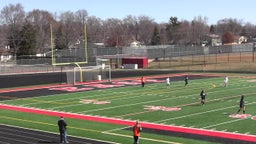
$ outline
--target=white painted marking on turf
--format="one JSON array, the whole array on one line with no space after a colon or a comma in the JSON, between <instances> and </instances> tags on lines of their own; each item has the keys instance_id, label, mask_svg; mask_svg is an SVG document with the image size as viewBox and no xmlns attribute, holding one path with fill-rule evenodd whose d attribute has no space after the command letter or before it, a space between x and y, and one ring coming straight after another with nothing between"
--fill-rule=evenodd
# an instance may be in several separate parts
<instances>
[{"instance_id":1,"label":"white painted marking on turf","mask_svg":"<svg viewBox=\"0 0 256 144\"><path fill-rule=\"evenodd\" d=\"M125 127L113 129L101 132L103 133L112 132L122 130L133 127L131 126L127 126L129 127Z\"/></svg>"},{"instance_id":2,"label":"white painted marking on turf","mask_svg":"<svg viewBox=\"0 0 256 144\"><path fill-rule=\"evenodd\" d=\"M155 139L144 137L140 137L140 139L145 140L152 141L160 143L173 144L181 144L181 143L169 141L159 140L160 139ZM104 132L104 134L107 134L115 136L126 137L130 138L133 136L122 134L108 132Z\"/></svg>"},{"instance_id":3,"label":"white painted marking on turf","mask_svg":"<svg viewBox=\"0 0 256 144\"><path fill-rule=\"evenodd\" d=\"M205 126L207 127L202 127L202 129L207 129L213 127L219 126L220 125L227 124L239 121L246 119L250 119L249 118L245 118L243 119L237 119L224 122L213 125Z\"/></svg>"},{"instance_id":4,"label":"white painted marking on turf","mask_svg":"<svg viewBox=\"0 0 256 144\"><path fill-rule=\"evenodd\" d=\"M96 99L95 97L105 96L107 95L111 95L109 96L113 95L113 93L111 89L104 89L102 93L97 95L88 96L84 96L84 95L78 97L66 98L65 101L67 100L71 100L88 98L92 98ZM26 99L30 100L30 99L32 100L37 99L41 99L43 97L48 97L61 95L59 96L69 96L70 94L71 93L67 93L65 94L58 94L43 96L39 97L27 98L20 98L22 99ZM154 88L151 88L147 87L147 90L158 90L159 88L155 86L153 87L154 86L150 86ZM126 93L131 93L133 91L138 91L138 89L134 89L136 90L130 90L124 93L128 94ZM78 92L72 94L77 94L87 92L85 91L80 91ZM25 104L25 106L28 105L32 105L36 103L33 102ZM60 100L54 100L54 102L61 101L63 101L63 99L58 99ZM142 89L139 91L144 92L144 90ZM124 87L120 87L120 89L122 88ZM10 101L12 100L7 100ZM46 102L45 100L44 102ZM107 92L109 93L106 93Z\"/></svg>"},{"instance_id":5,"label":"white painted marking on turf","mask_svg":"<svg viewBox=\"0 0 256 144\"><path fill-rule=\"evenodd\" d=\"M183 96L175 97L171 97L166 99L156 100L144 102L142 103L147 103L156 102L169 99L178 99L186 97L190 97L198 95L196 94L191 94L193 95ZM109 107L106 109L111 109L129 106L140 104L143 104L141 103L135 103L131 105L125 105L114 107ZM73 105L69 105L57 107L50 108L52 109L63 108L67 107L71 107L79 105L83 105L81 104L76 104L78 105L71 104ZM80 113L89 112L96 111L107 110L104 108L102 109L97 109L84 111L78 112ZM225 90L220 90L222 91L209 92L212 93L217 93L223 91L227 91ZM116 99L114 100L126 99L130 99L130 97L126 98L122 98ZM140 96L135 96L138 97L142 97ZM241 88L236 88L239 89ZM242 87L241 89L243 89ZM134 96L133 97L134 99Z\"/></svg>"},{"instance_id":6,"label":"white painted marking on turf","mask_svg":"<svg viewBox=\"0 0 256 144\"><path fill-rule=\"evenodd\" d=\"M238 106L231 106L229 107L221 108L207 111L203 112L196 113L188 115L187 115L176 117L171 118L158 121L155 122L157 123L166 122L166 121L179 119L189 117L203 114L207 113L214 112L218 111L232 108L236 107ZM247 105L255 104L256 102L254 102L246 104Z\"/></svg>"},{"instance_id":7,"label":"white painted marking on turf","mask_svg":"<svg viewBox=\"0 0 256 144\"><path fill-rule=\"evenodd\" d=\"M94 98L98 96L102 96L104 95L105 97L106 93L104 93L100 95L89 96L85 96L87 97L83 96L74 98L69 98L64 100L71 100L79 98L87 98L92 97ZM77 105L73 104L69 104L71 105L67 105L58 107L54 107L50 108L52 110L60 108L64 108L78 106L83 104L75 104ZM129 99L130 97L128 98L119 98L122 99ZM108 89L106 89L103 91L108 91ZM57 101L63 101L61 100L54 100ZM31 104L35 104L34 101L33 103L29 103ZM108 93L110 95L114 93ZM25 106L30 104L26 104L23 106ZM198 84L203 84L201 83L195 83ZM84 93L82 92L76 92L79 93ZM63 94L66 95L70 95L68 94ZM193 95L188 95L191 96L195 96ZM136 97L140 97L142 96L138 96ZM114 100L118 100L120 99L116 99ZM208 84L207 82L204 83ZM158 89L158 87L155 88ZM148 89L146 90L151 90L149 89ZM138 91L136 90L135 90L133 91ZM180 97L178 98L183 98L181 97ZM194 83L193 85L195 85ZM153 88L153 85L152 86Z\"/></svg>"},{"instance_id":8,"label":"white painted marking on turf","mask_svg":"<svg viewBox=\"0 0 256 144\"><path fill-rule=\"evenodd\" d=\"M150 103L155 102L166 100L172 99L176 99L179 97L173 97L164 99L157 100L149 101L137 103L130 104L126 105L122 105L111 107L102 108L98 109L89 110L78 112L81 113L92 112L105 110L109 109L113 109L118 108L131 106L136 105L146 104Z\"/></svg>"},{"instance_id":9,"label":"white painted marking on turf","mask_svg":"<svg viewBox=\"0 0 256 144\"><path fill-rule=\"evenodd\" d=\"M197 94L194 94L186 96L172 97L164 99L149 101L144 102L136 103L125 105L118 106L112 107L103 108L90 110L82 111L78 113L81 113L92 112L105 110L110 109L112 109L124 107L136 105L146 104L148 103L157 102L161 101L168 100L178 99L186 97L197 96ZM219 92L221 91L216 91ZM213 93L212 91L211 93Z\"/></svg>"},{"instance_id":10,"label":"white painted marking on turf","mask_svg":"<svg viewBox=\"0 0 256 144\"><path fill-rule=\"evenodd\" d=\"M155 102L155 101L154 100L154 102ZM73 105L72 104L72 106L73 106Z\"/></svg>"}]
</instances>

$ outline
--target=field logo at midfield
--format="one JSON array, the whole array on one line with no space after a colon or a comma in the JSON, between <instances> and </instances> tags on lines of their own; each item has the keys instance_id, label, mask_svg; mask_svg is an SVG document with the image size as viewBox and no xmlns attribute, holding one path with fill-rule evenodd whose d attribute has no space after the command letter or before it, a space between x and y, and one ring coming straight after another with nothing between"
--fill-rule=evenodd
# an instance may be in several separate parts
<instances>
[{"instance_id":1,"label":"field logo at midfield","mask_svg":"<svg viewBox=\"0 0 256 144\"><path fill-rule=\"evenodd\" d=\"M84 104L99 104L97 105L102 104L108 104L112 102L108 101L104 101L92 100L91 100L81 100L80 102Z\"/></svg>"},{"instance_id":2,"label":"field logo at midfield","mask_svg":"<svg viewBox=\"0 0 256 144\"><path fill-rule=\"evenodd\" d=\"M252 116L249 114L232 114L230 115L229 116L229 117L234 118L235 118L243 119L248 118Z\"/></svg>"},{"instance_id":3,"label":"field logo at midfield","mask_svg":"<svg viewBox=\"0 0 256 144\"><path fill-rule=\"evenodd\" d=\"M145 108L143 109L155 111L161 111L159 110L164 111L178 111L182 109L178 107L172 107L158 106L144 106Z\"/></svg>"}]
</instances>

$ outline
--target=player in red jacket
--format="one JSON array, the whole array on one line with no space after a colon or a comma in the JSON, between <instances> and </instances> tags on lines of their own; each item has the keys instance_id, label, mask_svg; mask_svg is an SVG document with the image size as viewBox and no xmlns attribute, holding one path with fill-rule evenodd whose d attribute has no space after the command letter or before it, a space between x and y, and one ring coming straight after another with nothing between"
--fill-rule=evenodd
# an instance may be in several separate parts
<instances>
[{"instance_id":1,"label":"player in red jacket","mask_svg":"<svg viewBox=\"0 0 256 144\"><path fill-rule=\"evenodd\" d=\"M139 140L140 134L142 130L142 128L140 124L139 125L139 121L136 121L136 123L133 127L133 132L134 140L134 144L139 144Z\"/></svg>"},{"instance_id":2,"label":"player in red jacket","mask_svg":"<svg viewBox=\"0 0 256 144\"><path fill-rule=\"evenodd\" d=\"M141 79L141 86L144 87L146 79L144 79L146 78L142 76Z\"/></svg>"}]
</instances>

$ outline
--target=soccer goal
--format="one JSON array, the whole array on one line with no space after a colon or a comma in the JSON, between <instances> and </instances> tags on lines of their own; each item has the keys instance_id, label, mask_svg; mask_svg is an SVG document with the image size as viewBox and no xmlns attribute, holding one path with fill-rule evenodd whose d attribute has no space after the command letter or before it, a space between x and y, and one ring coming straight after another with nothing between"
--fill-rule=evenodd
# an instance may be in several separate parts
<instances>
[{"instance_id":1,"label":"soccer goal","mask_svg":"<svg viewBox=\"0 0 256 144\"><path fill-rule=\"evenodd\" d=\"M110 65L102 64L103 65L91 66L79 67L74 67L73 70L70 70L66 72L67 74L67 83L70 84L76 84L88 81L111 81L111 69Z\"/></svg>"}]
</instances>

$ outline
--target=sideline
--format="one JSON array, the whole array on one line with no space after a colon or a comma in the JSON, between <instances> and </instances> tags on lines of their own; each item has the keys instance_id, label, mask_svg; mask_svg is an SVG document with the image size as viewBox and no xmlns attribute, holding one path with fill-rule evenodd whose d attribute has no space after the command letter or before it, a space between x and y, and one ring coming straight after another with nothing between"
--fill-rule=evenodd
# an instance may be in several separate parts
<instances>
[{"instance_id":1,"label":"sideline","mask_svg":"<svg viewBox=\"0 0 256 144\"><path fill-rule=\"evenodd\" d=\"M256 142L256 136L254 135L250 135L244 134L234 133L219 131L210 130L193 128L184 127L180 126L176 126L160 124L145 122L141 122L141 125L146 128L147 128L170 131L175 132L179 132L191 134L201 135L228 139L239 140L252 142ZM92 116L73 113L69 113L54 111L39 109L29 108L25 107L8 105L4 104L0 104L0 109L4 109L8 110L24 112L29 113L39 114L53 116L63 116L69 118L79 119L84 120L94 121L106 123L117 124L121 125L132 126L134 123L134 121L128 120L117 119L105 117Z\"/></svg>"},{"instance_id":2,"label":"sideline","mask_svg":"<svg viewBox=\"0 0 256 144\"><path fill-rule=\"evenodd\" d=\"M169 141L167 141L155 139L143 137L140 137L140 139L145 140L152 141L160 143L173 144L183 144L181 143ZM131 138L131 136L129 135L115 133L109 132L107 132L107 131L102 133L116 136L126 137Z\"/></svg>"}]
</instances>

